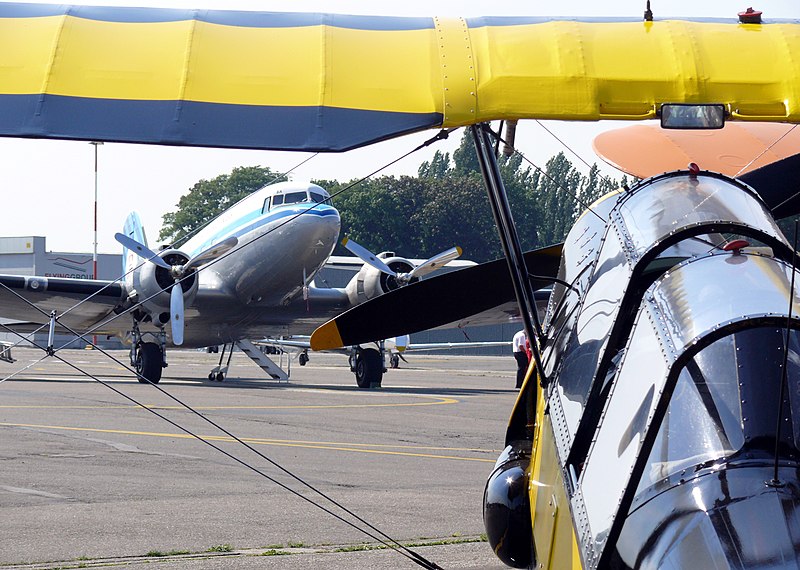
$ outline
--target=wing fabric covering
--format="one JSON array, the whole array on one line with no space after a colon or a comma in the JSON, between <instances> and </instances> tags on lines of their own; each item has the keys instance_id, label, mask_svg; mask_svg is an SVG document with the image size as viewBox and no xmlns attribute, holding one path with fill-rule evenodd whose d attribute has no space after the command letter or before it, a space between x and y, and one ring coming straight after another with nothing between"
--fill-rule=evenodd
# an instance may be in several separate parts
<instances>
[{"instance_id":1,"label":"wing fabric covering","mask_svg":"<svg viewBox=\"0 0 800 570\"><path fill-rule=\"evenodd\" d=\"M0 135L202 146L315 151L341 151L418 130L441 126L450 127L497 119L526 118L580 120L652 118L661 102L711 102L729 104L735 119L800 121L800 61L791 54L800 53L800 22L741 25L732 21L585 21L524 18L407 18L313 14L46 5L2 3L0 7Z\"/></svg>"},{"instance_id":2,"label":"wing fabric covering","mask_svg":"<svg viewBox=\"0 0 800 570\"><path fill-rule=\"evenodd\" d=\"M496 309L495 320L481 319L480 323L511 321L508 311L497 308L516 300L506 260L501 259L429 278L389 292L355 307L319 327L311 336L311 349L323 350L359 344L421 331L453 323L474 315ZM561 244L524 253L534 290L549 286L558 272L562 248Z\"/></svg>"}]
</instances>

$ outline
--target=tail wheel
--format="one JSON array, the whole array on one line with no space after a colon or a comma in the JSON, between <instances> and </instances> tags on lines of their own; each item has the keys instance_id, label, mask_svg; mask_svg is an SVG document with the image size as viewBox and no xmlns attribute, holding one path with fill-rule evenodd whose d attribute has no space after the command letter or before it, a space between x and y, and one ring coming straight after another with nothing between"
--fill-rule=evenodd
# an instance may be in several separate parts
<instances>
[{"instance_id":1,"label":"tail wheel","mask_svg":"<svg viewBox=\"0 0 800 570\"><path fill-rule=\"evenodd\" d=\"M155 343L149 342L140 344L137 353L135 364L136 372L139 374L138 379L140 383L149 383L157 384L160 380L162 372L163 356L160 346Z\"/></svg>"},{"instance_id":2,"label":"tail wheel","mask_svg":"<svg viewBox=\"0 0 800 570\"><path fill-rule=\"evenodd\" d=\"M380 354L378 350L368 348L359 350L356 355L355 371L356 381L359 388L371 388L373 385L380 386L382 380L383 370L383 363Z\"/></svg>"}]
</instances>

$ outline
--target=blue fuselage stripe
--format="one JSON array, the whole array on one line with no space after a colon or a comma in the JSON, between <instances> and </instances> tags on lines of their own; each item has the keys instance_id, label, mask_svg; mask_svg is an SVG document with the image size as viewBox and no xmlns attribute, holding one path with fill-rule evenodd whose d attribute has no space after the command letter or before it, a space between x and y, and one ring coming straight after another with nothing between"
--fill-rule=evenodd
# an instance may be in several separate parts
<instances>
[{"instance_id":1,"label":"blue fuselage stripe","mask_svg":"<svg viewBox=\"0 0 800 570\"><path fill-rule=\"evenodd\" d=\"M310 209L309 204L303 204L278 207L263 215L257 210L233 221L207 238L202 232L186 243L183 249L187 255L191 256L195 255L217 243L232 236L239 238L264 226L285 219L296 216L304 216L308 215L322 218L329 217L339 217L339 213L334 207L321 204Z\"/></svg>"}]
</instances>

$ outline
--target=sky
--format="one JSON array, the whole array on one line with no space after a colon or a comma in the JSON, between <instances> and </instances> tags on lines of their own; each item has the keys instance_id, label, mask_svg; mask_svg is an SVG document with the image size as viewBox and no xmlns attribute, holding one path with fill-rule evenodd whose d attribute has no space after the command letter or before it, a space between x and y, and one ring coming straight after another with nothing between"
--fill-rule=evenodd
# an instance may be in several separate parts
<instances>
[{"instance_id":1,"label":"sky","mask_svg":"<svg viewBox=\"0 0 800 570\"><path fill-rule=\"evenodd\" d=\"M48 250L64 252L92 252L94 237L94 147L88 142L0 138L0 236L46 236ZM287 171L311 156L307 153L197 148L107 143L98 148L98 252L115 254L121 250L113 238L130 210L139 211L151 245L155 247L163 213L175 210L178 201L197 181L228 173L236 166L267 166L277 171ZM500 15L559 16L611 16L642 17L645 0L563 0L559 2L521 0L502 3L471 0L409 0L387 2L380 0L176 0L94 0L86 4L99 5L274 11L331 12L353 14L411 16L475 16ZM526 120L517 129L517 147L542 168L547 159L562 150L579 170L588 171L583 162L600 162L591 150L591 139L604 130L626 126L619 122L589 123L544 122L546 126L569 146L567 150L538 124ZM416 134L341 154L323 154L313 157L292 173L293 180L334 179L342 181L363 176L411 150L432 135L434 131ZM800 3L796 0L742 0L741 5L730 0L650 0L655 17L678 16L732 18L751 5L767 17L800 19ZM447 140L402 160L380 174L415 175L419 164L432 156L435 151L450 152L459 145L460 131ZM609 166L603 170L615 178L622 175Z\"/></svg>"}]
</instances>

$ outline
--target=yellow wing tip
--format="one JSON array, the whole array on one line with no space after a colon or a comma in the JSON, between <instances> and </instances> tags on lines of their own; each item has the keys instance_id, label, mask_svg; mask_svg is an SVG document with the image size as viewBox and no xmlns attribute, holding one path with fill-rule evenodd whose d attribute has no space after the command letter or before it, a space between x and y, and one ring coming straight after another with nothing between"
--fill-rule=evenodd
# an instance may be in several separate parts
<instances>
[{"instance_id":1,"label":"yellow wing tip","mask_svg":"<svg viewBox=\"0 0 800 570\"><path fill-rule=\"evenodd\" d=\"M318 327L312 334L310 340L311 349L316 351L323 350L328 350L343 347L343 343L335 321L332 320Z\"/></svg>"}]
</instances>

